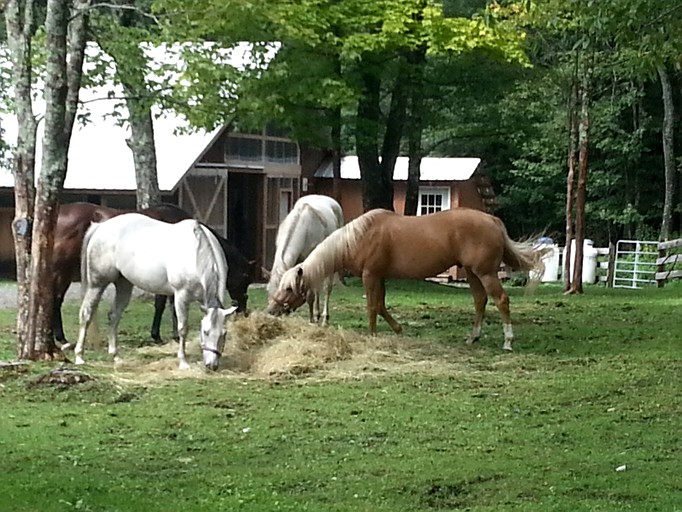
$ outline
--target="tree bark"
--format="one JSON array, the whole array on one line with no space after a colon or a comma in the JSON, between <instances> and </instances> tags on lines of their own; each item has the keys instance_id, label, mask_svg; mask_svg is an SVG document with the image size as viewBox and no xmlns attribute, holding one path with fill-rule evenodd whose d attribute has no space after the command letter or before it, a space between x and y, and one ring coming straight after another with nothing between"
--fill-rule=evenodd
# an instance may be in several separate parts
<instances>
[{"instance_id":1,"label":"tree bark","mask_svg":"<svg viewBox=\"0 0 682 512\"><path fill-rule=\"evenodd\" d=\"M572 247L571 245L574 237L573 224L574 220L573 215L575 194L574 190L575 184L576 151L577 145L577 115L576 111L577 107L577 77L574 75L569 94L568 109L568 142L567 165L567 186L565 215L566 219L565 232L565 236L566 240L563 261L563 271L564 291L568 292L571 287L571 273L572 267L571 263Z\"/></svg>"},{"instance_id":2,"label":"tree bark","mask_svg":"<svg viewBox=\"0 0 682 512\"><path fill-rule=\"evenodd\" d=\"M423 154L422 142L424 97L423 84L423 73L426 60L426 49L424 45L410 53L408 60L409 68L410 114L407 127L408 149L408 170L404 211L404 215L416 215L419 200L420 167Z\"/></svg>"},{"instance_id":3,"label":"tree bark","mask_svg":"<svg viewBox=\"0 0 682 512\"><path fill-rule=\"evenodd\" d=\"M31 248L35 194L35 163L37 123L33 114L31 90L32 74L31 58L32 52L31 41L35 29L33 0L8 0L5 4L5 23L12 64L12 84L14 92L14 101L18 127L18 137L12 165L14 181L15 216L12 225L15 244L15 251L17 274L17 357L24 357L23 347L28 344L28 334L30 298L29 290L30 282Z\"/></svg>"},{"instance_id":4,"label":"tree bark","mask_svg":"<svg viewBox=\"0 0 682 512\"><path fill-rule=\"evenodd\" d=\"M675 170L674 143L673 122L674 124L674 108L672 88L668 73L664 65L658 64L657 68L662 90L662 97L664 109L664 115L662 131L662 139L664 162L665 183L664 202L662 220L659 240L667 240L671 237L673 216L673 209L675 186Z\"/></svg>"},{"instance_id":5,"label":"tree bark","mask_svg":"<svg viewBox=\"0 0 682 512\"><path fill-rule=\"evenodd\" d=\"M393 199L392 176L386 176L379 160L378 137L381 114L380 107L380 96L381 82L379 77L375 75L376 67L366 63L362 73L363 90L358 102L355 137L362 184L363 208L365 212L375 208L393 209Z\"/></svg>"},{"instance_id":6,"label":"tree bark","mask_svg":"<svg viewBox=\"0 0 682 512\"><path fill-rule=\"evenodd\" d=\"M103 50L113 58L116 64L116 75L123 88L128 114L128 122L132 135L125 141L132 152L136 179L136 202L138 210L160 204L161 198L158 181L156 151L151 97L146 80L147 59L137 40L129 42L130 38L125 34L121 35L120 30L134 27L136 23L134 10L121 8L113 13L114 26L101 26L99 44ZM115 10L115 5L134 6L133 0L123 0L113 4Z\"/></svg>"},{"instance_id":7,"label":"tree bark","mask_svg":"<svg viewBox=\"0 0 682 512\"><path fill-rule=\"evenodd\" d=\"M580 106L580 115L578 123L578 174L576 194L575 217L575 264L573 269L572 282L568 293L583 293L582 279L583 261L583 246L585 238L585 212L588 170L588 157L590 120L589 116L590 104L590 95L592 64L591 60L583 63L581 71Z\"/></svg>"},{"instance_id":8,"label":"tree bark","mask_svg":"<svg viewBox=\"0 0 682 512\"><path fill-rule=\"evenodd\" d=\"M56 352L52 330L53 299L52 262L54 235L58 212L60 194L66 177L69 143L78 103L78 97L84 51L86 23L84 12L79 12L73 17L74 23L69 34L69 21L70 17L69 2L64 0L51 0L47 2L46 33L47 65L44 91L46 106L41 174L37 185L31 255L31 275L28 342L23 355L33 358L52 358ZM82 1L75 4L76 9L84 8L87 4ZM67 66L67 54L69 50L73 52L71 62ZM69 76L69 72L76 73L77 77Z\"/></svg>"}]
</instances>

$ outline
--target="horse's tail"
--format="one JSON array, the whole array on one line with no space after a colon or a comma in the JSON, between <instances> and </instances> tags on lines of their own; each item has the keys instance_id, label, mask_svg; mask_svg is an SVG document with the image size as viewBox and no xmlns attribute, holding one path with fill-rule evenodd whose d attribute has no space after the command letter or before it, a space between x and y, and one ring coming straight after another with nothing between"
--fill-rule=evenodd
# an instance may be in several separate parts
<instances>
[{"instance_id":1,"label":"horse's tail","mask_svg":"<svg viewBox=\"0 0 682 512\"><path fill-rule=\"evenodd\" d=\"M545 249L539 249L535 243L529 240L521 241L515 241L510 238L504 225L501 220L496 219L501 229L504 240L503 261L510 269L525 272L529 272L532 277L537 275L541 276L544 271L543 257L545 254Z\"/></svg>"},{"instance_id":2,"label":"horse's tail","mask_svg":"<svg viewBox=\"0 0 682 512\"><path fill-rule=\"evenodd\" d=\"M84 236L81 248L80 268L81 284L81 290L83 294L85 293L89 279L88 251L88 247L93 235L101 224L98 222L92 222L90 226L87 230Z\"/></svg>"}]
</instances>

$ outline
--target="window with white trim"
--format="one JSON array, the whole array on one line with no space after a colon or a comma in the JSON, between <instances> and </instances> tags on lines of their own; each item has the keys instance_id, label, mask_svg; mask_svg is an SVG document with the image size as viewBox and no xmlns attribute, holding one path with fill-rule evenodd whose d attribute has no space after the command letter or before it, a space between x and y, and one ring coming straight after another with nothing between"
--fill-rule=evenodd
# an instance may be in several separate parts
<instances>
[{"instance_id":1,"label":"window with white trim","mask_svg":"<svg viewBox=\"0 0 682 512\"><path fill-rule=\"evenodd\" d=\"M417 215L425 215L445 210L450 209L450 187L420 187L419 192L419 201L417 211Z\"/></svg>"}]
</instances>

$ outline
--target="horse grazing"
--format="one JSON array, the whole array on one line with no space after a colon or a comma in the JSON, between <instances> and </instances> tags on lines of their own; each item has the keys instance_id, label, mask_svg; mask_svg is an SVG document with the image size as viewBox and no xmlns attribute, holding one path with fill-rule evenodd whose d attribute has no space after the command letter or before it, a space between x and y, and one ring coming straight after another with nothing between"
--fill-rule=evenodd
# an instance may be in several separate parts
<instances>
[{"instance_id":1,"label":"horse grazing","mask_svg":"<svg viewBox=\"0 0 682 512\"><path fill-rule=\"evenodd\" d=\"M131 210L119 210L95 204L81 202L60 205L54 237L53 262L54 290L53 313L53 331L56 340L62 343L67 342L64 334L61 309L66 293L70 285L79 275L82 242L86 232L93 222L101 222L124 213L131 213ZM248 262L231 243L214 232L223 247L228 263L228 271L227 286L231 297L237 303L239 312L246 311L247 297L246 291L253 278L254 272L252 263ZM171 223L191 218L190 214L174 205L163 204L137 211L154 219ZM159 294L155 301L155 312L151 330L152 339L160 341L160 324L167 297ZM174 318L174 332L177 333L177 326Z\"/></svg>"},{"instance_id":2,"label":"horse grazing","mask_svg":"<svg viewBox=\"0 0 682 512\"><path fill-rule=\"evenodd\" d=\"M236 306L224 310L222 303L225 292L227 265L225 257L215 236L198 221L190 219L171 224L155 220L137 213L121 214L88 229L84 238L81 259L81 282L85 292L79 314L80 324L78 341L75 350L77 364L83 364L83 346L87 330L105 288L112 282L115 286L115 296L109 316L109 355L117 356L117 331L120 318L131 297L133 286L158 295L173 295L175 311L178 319L180 369L189 368L185 354L188 306L191 301L199 301L205 314L201 322L201 345L205 368L217 370L226 335L224 322L227 316L236 311Z\"/></svg>"},{"instance_id":3,"label":"horse grazing","mask_svg":"<svg viewBox=\"0 0 682 512\"><path fill-rule=\"evenodd\" d=\"M480 211L464 208L457 208L414 218L379 209L367 212L334 233L314 249L304 262L293 267L284 274L273 300L290 310L301 306L309 289L331 274L343 268L362 278L366 296L370 332L375 335L377 314L381 315L396 333L401 333L401 327L388 312L385 305L385 278L421 279L437 275L454 264L465 268L476 311L473 331L466 342L472 343L479 339L488 296L492 297L503 319L504 350L512 351L513 333L509 309L509 298L498 279L498 270L502 261L513 270L529 271L542 268L542 252L534 249L532 245L511 240L501 219Z\"/></svg>"},{"instance_id":4,"label":"horse grazing","mask_svg":"<svg viewBox=\"0 0 682 512\"><path fill-rule=\"evenodd\" d=\"M299 199L279 227L276 239L276 250L269 281L267 287L269 302L265 311L270 314L280 315L286 312L280 302L273 299L285 272L306 259L313 249L344 223L342 209L338 202L328 196L320 195L307 195ZM326 325L329 319L329 300L333 285L334 273L307 289L306 299L309 305L310 323L316 322ZM320 313L320 296L323 296L323 309Z\"/></svg>"}]
</instances>

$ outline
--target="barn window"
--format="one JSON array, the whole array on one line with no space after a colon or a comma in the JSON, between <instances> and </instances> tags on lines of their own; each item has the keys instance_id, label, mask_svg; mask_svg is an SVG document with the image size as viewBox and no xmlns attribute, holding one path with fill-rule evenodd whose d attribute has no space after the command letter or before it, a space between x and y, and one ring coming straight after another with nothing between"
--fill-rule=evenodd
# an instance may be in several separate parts
<instances>
[{"instance_id":1,"label":"barn window","mask_svg":"<svg viewBox=\"0 0 682 512\"><path fill-rule=\"evenodd\" d=\"M294 142L275 140L266 140L266 159L270 162L285 164L298 164L298 145Z\"/></svg>"},{"instance_id":2,"label":"barn window","mask_svg":"<svg viewBox=\"0 0 682 512\"><path fill-rule=\"evenodd\" d=\"M446 187L420 187L419 192L419 202L417 211L419 215L424 215L450 209L450 189Z\"/></svg>"},{"instance_id":3,"label":"barn window","mask_svg":"<svg viewBox=\"0 0 682 512\"><path fill-rule=\"evenodd\" d=\"M262 140L257 138L241 137L234 137L230 136L228 140L226 151L228 159L248 161L261 161L263 157L262 148Z\"/></svg>"}]
</instances>

